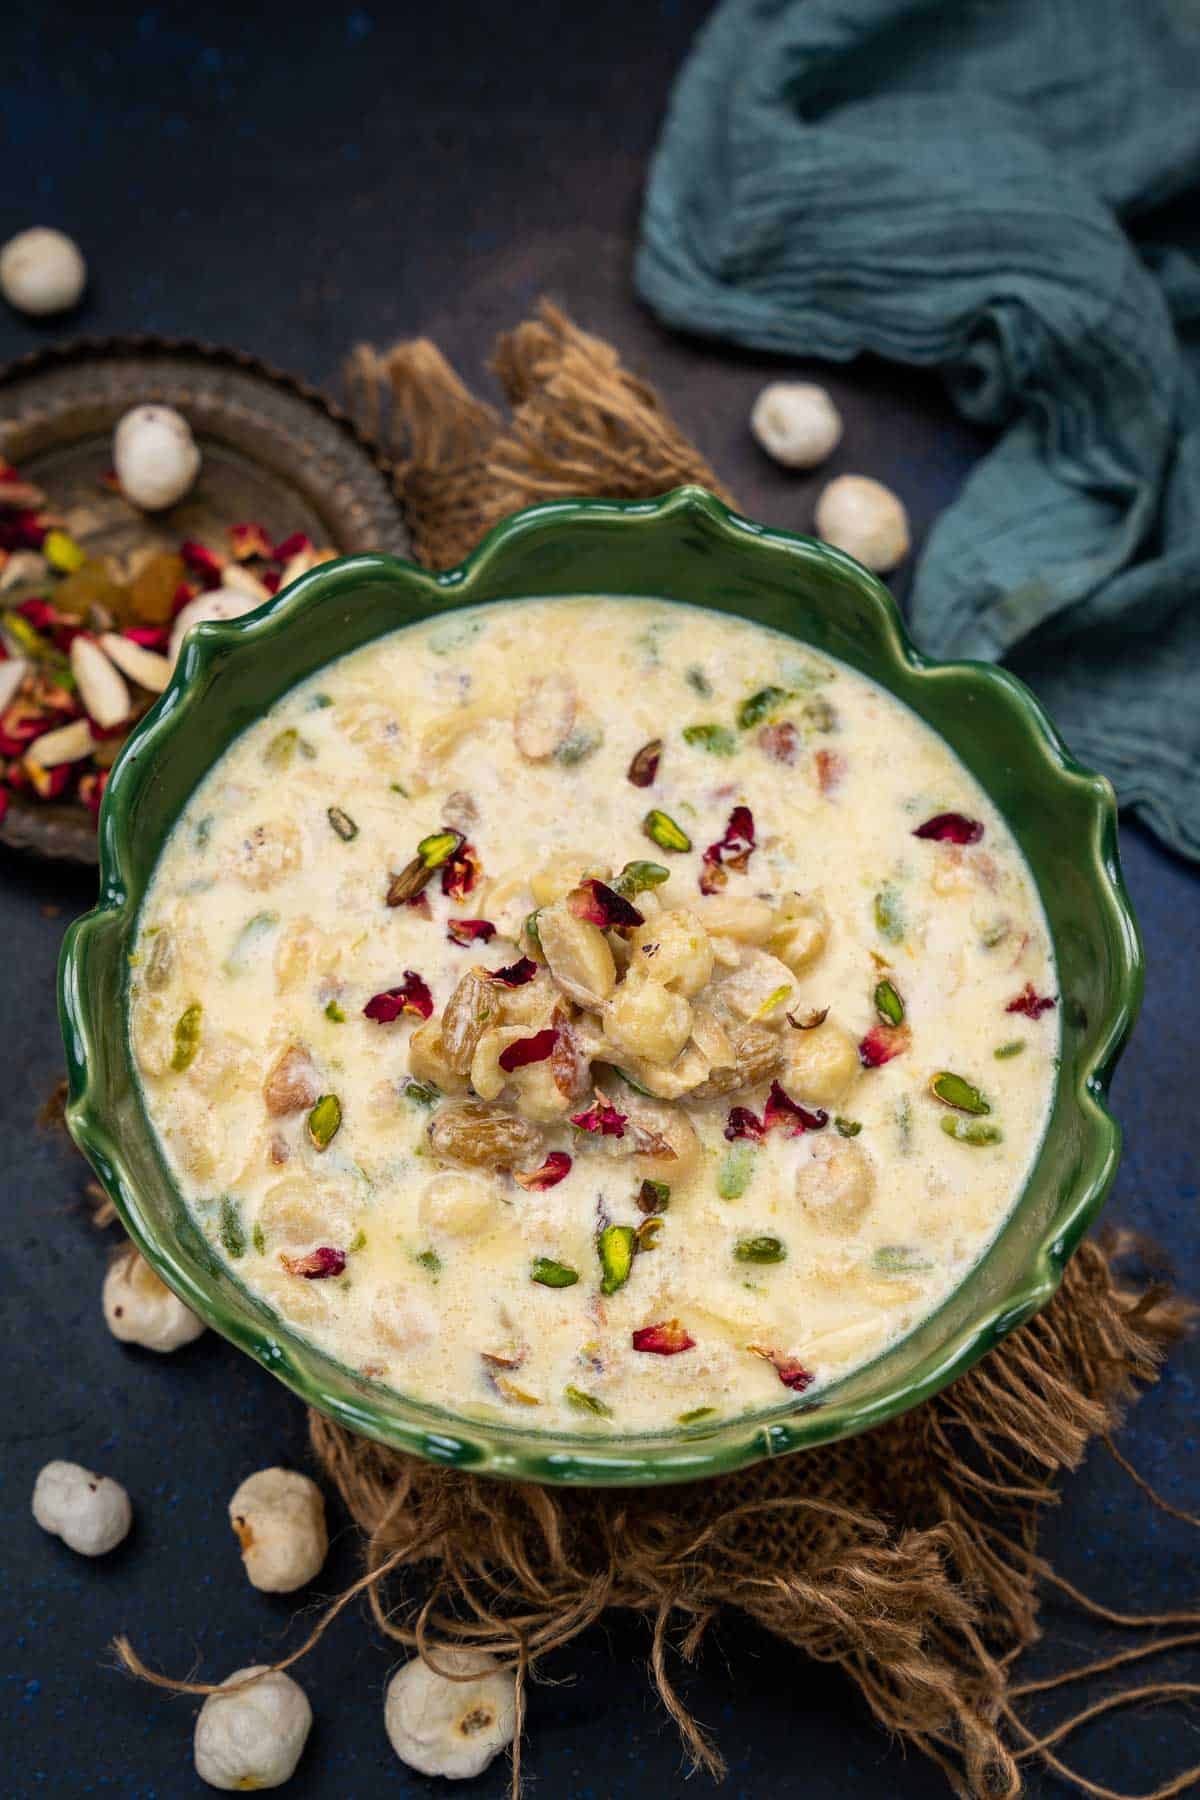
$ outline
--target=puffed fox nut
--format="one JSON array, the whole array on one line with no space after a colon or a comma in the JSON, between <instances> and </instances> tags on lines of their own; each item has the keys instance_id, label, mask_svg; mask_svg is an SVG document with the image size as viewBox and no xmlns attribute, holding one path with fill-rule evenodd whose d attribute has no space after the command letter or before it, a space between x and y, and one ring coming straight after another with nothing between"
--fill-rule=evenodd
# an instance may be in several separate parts
<instances>
[{"instance_id":1,"label":"puffed fox nut","mask_svg":"<svg viewBox=\"0 0 1200 1800\"><path fill-rule=\"evenodd\" d=\"M61 1538L72 1550L89 1557L101 1556L116 1547L128 1534L133 1519L128 1492L112 1478L97 1475L75 1463L58 1460L46 1464L37 1477L32 1498L32 1514L41 1528Z\"/></svg>"},{"instance_id":2,"label":"puffed fox nut","mask_svg":"<svg viewBox=\"0 0 1200 1800\"><path fill-rule=\"evenodd\" d=\"M230 1521L240 1545L247 1576L254 1587L267 1592L292 1592L313 1579L322 1567L328 1547L323 1498L317 1484L298 1472L275 1467L258 1471L240 1484L229 1504Z\"/></svg>"},{"instance_id":3,"label":"puffed fox nut","mask_svg":"<svg viewBox=\"0 0 1200 1800\"><path fill-rule=\"evenodd\" d=\"M194 1758L197 1775L210 1786L225 1791L249 1791L280 1787L291 1778L302 1754L312 1723L311 1707L301 1686L283 1671L269 1671L265 1665L254 1665L234 1672L205 1701L195 1722Z\"/></svg>"},{"instance_id":4,"label":"puffed fox nut","mask_svg":"<svg viewBox=\"0 0 1200 1800\"><path fill-rule=\"evenodd\" d=\"M465 1780L480 1774L513 1739L516 1727L515 1678L485 1653L440 1646L432 1653L444 1675L417 1658L405 1663L390 1680L385 1697L385 1728L395 1753L403 1762L425 1774Z\"/></svg>"},{"instance_id":5,"label":"puffed fox nut","mask_svg":"<svg viewBox=\"0 0 1200 1800\"><path fill-rule=\"evenodd\" d=\"M758 443L774 460L787 467L799 469L813 469L830 456L841 440L843 429L841 417L827 391L816 384L797 382L774 382L763 388L756 399L751 415L751 430Z\"/></svg>"}]
</instances>

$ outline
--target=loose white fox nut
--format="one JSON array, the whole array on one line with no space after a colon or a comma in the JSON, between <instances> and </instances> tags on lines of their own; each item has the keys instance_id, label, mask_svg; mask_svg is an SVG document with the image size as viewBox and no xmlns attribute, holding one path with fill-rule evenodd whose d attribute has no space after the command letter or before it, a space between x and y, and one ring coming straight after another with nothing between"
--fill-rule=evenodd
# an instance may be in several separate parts
<instances>
[{"instance_id":1,"label":"loose white fox nut","mask_svg":"<svg viewBox=\"0 0 1200 1800\"><path fill-rule=\"evenodd\" d=\"M133 1343L160 1353L168 1353L198 1338L205 1329L204 1323L171 1292L136 1251L130 1250L111 1265L104 1281L102 1300L105 1320L111 1333L121 1342Z\"/></svg>"},{"instance_id":2,"label":"loose white fox nut","mask_svg":"<svg viewBox=\"0 0 1200 1800\"><path fill-rule=\"evenodd\" d=\"M197 1774L210 1786L227 1791L254 1791L282 1786L291 1778L303 1751L312 1722L311 1708L303 1689L282 1671L267 1672L266 1665L254 1665L232 1673L221 1685L221 1690L208 1696L197 1718L194 1736L194 1757Z\"/></svg>"},{"instance_id":3,"label":"loose white fox nut","mask_svg":"<svg viewBox=\"0 0 1200 1800\"><path fill-rule=\"evenodd\" d=\"M751 430L761 447L775 460L787 467L805 469L816 467L830 456L841 440L843 428L842 420L827 391L817 385L808 383L777 382L767 385L758 396L751 414Z\"/></svg>"},{"instance_id":4,"label":"loose white fox nut","mask_svg":"<svg viewBox=\"0 0 1200 1800\"><path fill-rule=\"evenodd\" d=\"M516 1725L515 1680L511 1673L501 1671L493 1658L481 1652L468 1652L447 1647L436 1650L438 1665L457 1676L473 1676L470 1680L451 1680L415 1658L399 1669L389 1682L385 1698L385 1727L394 1751L403 1762L425 1774L463 1780L479 1775L513 1739Z\"/></svg>"},{"instance_id":5,"label":"loose white fox nut","mask_svg":"<svg viewBox=\"0 0 1200 1800\"><path fill-rule=\"evenodd\" d=\"M902 561L911 544L906 510L897 496L873 478L846 474L829 483L818 498L814 520L819 537L850 554L875 573L888 573Z\"/></svg>"},{"instance_id":6,"label":"loose white fox nut","mask_svg":"<svg viewBox=\"0 0 1200 1800\"><path fill-rule=\"evenodd\" d=\"M122 493L132 504L146 511L159 511L176 503L190 490L200 469L201 455L187 420L172 408L160 405L142 405L126 413L116 425L113 440L113 460Z\"/></svg>"},{"instance_id":7,"label":"loose white fox nut","mask_svg":"<svg viewBox=\"0 0 1200 1800\"><path fill-rule=\"evenodd\" d=\"M59 1460L46 1464L37 1476L32 1498L32 1512L37 1523L46 1531L61 1538L72 1549L86 1556L101 1556L114 1548L127 1536L132 1520L131 1504L126 1490L111 1478L99 1476L75 1463Z\"/></svg>"},{"instance_id":8,"label":"loose white fox nut","mask_svg":"<svg viewBox=\"0 0 1200 1800\"><path fill-rule=\"evenodd\" d=\"M43 316L67 310L78 302L85 288L87 276L86 263L76 243L64 233L49 227L33 227L13 236L0 251L0 291L12 306L28 315Z\"/></svg>"},{"instance_id":9,"label":"loose white fox nut","mask_svg":"<svg viewBox=\"0 0 1200 1800\"><path fill-rule=\"evenodd\" d=\"M250 1476L237 1489L229 1504L231 1524L240 1543L244 1565L251 1584L264 1592L292 1592L313 1579L323 1564L328 1547L323 1498L315 1483L299 1472L269 1467Z\"/></svg>"}]
</instances>

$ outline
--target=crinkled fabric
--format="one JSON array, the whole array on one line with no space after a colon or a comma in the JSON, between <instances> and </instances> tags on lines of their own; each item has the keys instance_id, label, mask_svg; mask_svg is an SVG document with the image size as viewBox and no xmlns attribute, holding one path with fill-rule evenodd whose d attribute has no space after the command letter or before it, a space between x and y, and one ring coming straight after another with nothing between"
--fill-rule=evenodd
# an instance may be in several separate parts
<instances>
[{"instance_id":1,"label":"crinkled fabric","mask_svg":"<svg viewBox=\"0 0 1200 1800\"><path fill-rule=\"evenodd\" d=\"M648 184L635 277L642 295L668 323L760 349L841 360L863 352L940 369L957 410L1000 434L930 535L915 576L910 625L921 647L940 657L1004 660L1040 694L1075 753L1112 777L1121 798L1179 853L1200 858L1200 0L725 0L698 40L676 84Z\"/></svg>"}]
</instances>

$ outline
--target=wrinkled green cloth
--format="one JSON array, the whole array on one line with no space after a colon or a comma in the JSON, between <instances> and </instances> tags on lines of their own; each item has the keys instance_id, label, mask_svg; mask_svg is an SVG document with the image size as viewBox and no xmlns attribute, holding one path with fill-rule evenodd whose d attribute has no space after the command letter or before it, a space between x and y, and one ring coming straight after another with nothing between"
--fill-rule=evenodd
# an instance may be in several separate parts
<instances>
[{"instance_id":1,"label":"wrinkled green cloth","mask_svg":"<svg viewBox=\"0 0 1200 1800\"><path fill-rule=\"evenodd\" d=\"M671 324L777 352L842 359L866 350L906 364L939 365L958 411L1002 432L930 535L916 574L910 621L918 644L936 656L1004 659L1038 691L1075 752L1114 779L1119 795L1180 853L1200 855L1200 0L725 0L701 35L678 80L649 180L636 273L641 294Z\"/></svg>"}]
</instances>

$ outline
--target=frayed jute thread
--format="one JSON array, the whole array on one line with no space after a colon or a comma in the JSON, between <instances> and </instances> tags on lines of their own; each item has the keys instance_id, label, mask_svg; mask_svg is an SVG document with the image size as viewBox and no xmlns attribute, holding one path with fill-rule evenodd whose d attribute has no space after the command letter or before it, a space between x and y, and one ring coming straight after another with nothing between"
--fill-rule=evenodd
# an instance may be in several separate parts
<instances>
[{"instance_id":1,"label":"frayed jute thread","mask_svg":"<svg viewBox=\"0 0 1200 1800\"><path fill-rule=\"evenodd\" d=\"M1049 1731L1035 1732L1017 1709L1044 1694L1200 1641L1200 1612L1129 1616L1096 1604L1055 1574L1037 1552L1042 1513L1059 1502L1061 1478L1100 1440L1154 1503L1179 1518L1111 1444L1125 1405L1156 1376L1162 1355L1188 1322L1191 1309L1159 1282L1138 1288L1118 1273L1134 1245L1116 1237L1080 1246L1052 1303L940 1395L871 1432L680 1490L558 1490L482 1479L391 1452L309 1412L314 1455L365 1535L365 1573L326 1610L279 1669L298 1662L346 1607L364 1594L379 1631L437 1666L439 1646L487 1650L516 1672L519 1710L512 1785L517 1794L526 1688L545 1660L616 1607L648 1621L650 1676L693 1764L719 1779L725 1768L714 1739L688 1709L675 1686L673 1663L692 1661L718 1614L732 1607L815 1659L843 1667L885 1729L928 1756L967 1800L1016 1800L1025 1764L1036 1761L1096 1800L1132 1800L1071 1771L1056 1750L1075 1730L1121 1706L1191 1698L1197 1689L1187 1682L1146 1683L1096 1700ZM508 511L534 501L568 496L651 497L690 480L722 492L712 472L669 419L652 388L623 369L614 350L548 305L498 344L494 367L512 411L508 420L474 396L426 339L381 354L363 346L351 357L346 382L355 417L394 457L417 556L433 569L454 566ZM1048 1586L1112 1627L1155 1630L1152 1640L1037 1681L1013 1684L1014 1662L1039 1636L1039 1594ZM121 1638L115 1652L128 1671L171 1691L207 1695L215 1685L160 1676ZM1167 1800L1200 1779L1200 1768L1188 1770L1144 1799ZM416 1576L421 1597L395 1598L392 1577Z\"/></svg>"}]
</instances>

